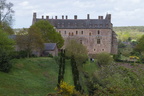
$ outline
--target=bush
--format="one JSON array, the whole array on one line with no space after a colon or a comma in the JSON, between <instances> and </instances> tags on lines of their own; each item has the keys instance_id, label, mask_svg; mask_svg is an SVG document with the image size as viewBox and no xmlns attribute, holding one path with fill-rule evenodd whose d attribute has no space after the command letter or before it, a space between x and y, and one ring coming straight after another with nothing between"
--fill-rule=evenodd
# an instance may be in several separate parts
<instances>
[{"instance_id":1,"label":"bush","mask_svg":"<svg viewBox=\"0 0 144 96\"><path fill-rule=\"evenodd\" d=\"M121 66L119 66L115 64L112 64L101 68L98 70L93 74L93 78L88 81L87 84L88 89L89 93L93 96L142 96L144 94L143 89L144 91L144 86L142 85L144 81L143 80L143 72L137 70L138 74L137 74L131 70Z\"/></svg>"},{"instance_id":2,"label":"bush","mask_svg":"<svg viewBox=\"0 0 144 96\"><path fill-rule=\"evenodd\" d=\"M4 52L1 52L0 57L0 71L8 73L10 70L12 66L10 63L10 56Z\"/></svg>"},{"instance_id":3,"label":"bush","mask_svg":"<svg viewBox=\"0 0 144 96\"><path fill-rule=\"evenodd\" d=\"M103 66L111 64L113 61L113 60L112 56L108 53L102 52L104 53L100 53L96 55L97 63L100 67Z\"/></svg>"}]
</instances>

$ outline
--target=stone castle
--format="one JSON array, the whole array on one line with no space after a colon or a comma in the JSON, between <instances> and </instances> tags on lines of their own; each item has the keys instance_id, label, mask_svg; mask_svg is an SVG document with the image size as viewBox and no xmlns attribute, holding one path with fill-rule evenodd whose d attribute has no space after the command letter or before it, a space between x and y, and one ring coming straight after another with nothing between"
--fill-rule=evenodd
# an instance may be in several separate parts
<instances>
[{"instance_id":1,"label":"stone castle","mask_svg":"<svg viewBox=\"0 0 144 96\"><path fill-rule=\"evenodd\" d=\"M35 13L33 13L33 19L32 24L40 20L46 20L50 22L62 36L64 38L65 42L65 44L68 39L76 39L77 41L78 42L84 45L87 49L89 54L94 54L102 52L107 52L113 54L117 54L117 41L116 34L113 30L113 24L111 22L111 14L107 14L105 18L102 17L104 16L98 16L98 19L90 19L90 15L88 13L87 18L88 19L78 19L76 14L74 17L74 19L68 19L68 16L62 16L62 19L58 19L56 15L55 18L51 18L51 20L47 15L45 19L43 15L42 18L37 18L37 14Z\"/></svg>"}]
</instances>

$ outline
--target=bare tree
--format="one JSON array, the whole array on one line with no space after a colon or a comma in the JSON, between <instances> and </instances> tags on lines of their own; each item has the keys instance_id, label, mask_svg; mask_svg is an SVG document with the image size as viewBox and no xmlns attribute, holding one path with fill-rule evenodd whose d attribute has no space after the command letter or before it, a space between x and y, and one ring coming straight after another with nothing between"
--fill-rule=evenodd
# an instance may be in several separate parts
<instances>
[{"instance_id":1,"label":"bare tree","mask_svg":"<svg viewBox=\"0 0 144 96\"><path fill-rule=\"evenodd\" d=\"M11 25L12 23L13 17L12 19L14 12L15 11L11 8L13 7L13 3L9 2L8 4L6 1L7 0L0 0L0 24L6 23L7 25Z\"/></svg>"}]
</instances>

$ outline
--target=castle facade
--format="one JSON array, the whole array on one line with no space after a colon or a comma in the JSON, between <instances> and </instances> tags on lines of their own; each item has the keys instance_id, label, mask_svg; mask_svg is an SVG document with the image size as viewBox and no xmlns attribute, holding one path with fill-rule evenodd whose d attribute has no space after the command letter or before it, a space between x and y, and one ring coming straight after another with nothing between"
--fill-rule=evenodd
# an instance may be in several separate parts
<instances>
[{"instance_id":1,"label":"castle facade","mask_svg":"<svg viewBox=\"0 0 144 96\"><path fill-rule=\"evenodd\" d=\"M68 19L68 16L62 16L61 20L60 18L59 20L56 15L55 18L50 18L47 15L45 19L43 15L42 18L37 18L37 14L35 13L33 13L33 19L32 24L40 20L46 20L50 22L62 36L64 38L65 42L65 44L68 39L74 39L78 42L84 45L87 49L89 54L94 54L102 52L107 52L113 54L117 54L117 45L118 47L116 34L113 30L113 24L111 22L111 14L107 14L105 18L102 17L104 16L98 16L98 19L90 19L90 15L88 14L86 19L78 19L76 14L74 17L74 19Z\"/></svg>"}]
</instances>

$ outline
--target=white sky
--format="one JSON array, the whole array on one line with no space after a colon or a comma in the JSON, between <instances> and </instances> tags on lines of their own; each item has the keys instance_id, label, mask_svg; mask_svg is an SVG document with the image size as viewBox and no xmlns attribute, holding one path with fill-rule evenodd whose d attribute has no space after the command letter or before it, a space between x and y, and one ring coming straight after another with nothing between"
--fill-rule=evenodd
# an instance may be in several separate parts
<instances>
[{"instance_id":1,"label":"white sky","mask_svg":"<svg viewBox=\"0 0 144 96\"><path fill-rule=\"evenodd\" d=\"M79 19L86 19L87 14L90 14L90 18L95 19L97 19L99 15L103 16L105 17L107 13L111 14L112 16L112 22L114 26L144 26L144 1L142 0L7 0L7 2L10 2L14 4L14 5L13 9L15 10L15 14L14 16L15 20L13 26L13 28L26 28L30 27L32 23L33 13L34 12L38 13L37 14L37 18L38 16L40 19L43 14L45 18L47 14L48 15L49 15L51 19L53 15L54 19L56 15L58 18L62 18L62 15L68 15L69 20L74 18L74 15L77 15Z\"/></svg>"}]
</instances>

